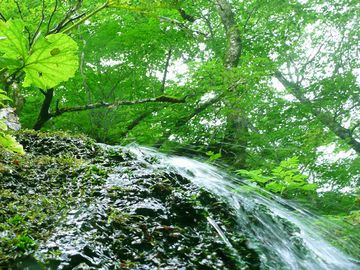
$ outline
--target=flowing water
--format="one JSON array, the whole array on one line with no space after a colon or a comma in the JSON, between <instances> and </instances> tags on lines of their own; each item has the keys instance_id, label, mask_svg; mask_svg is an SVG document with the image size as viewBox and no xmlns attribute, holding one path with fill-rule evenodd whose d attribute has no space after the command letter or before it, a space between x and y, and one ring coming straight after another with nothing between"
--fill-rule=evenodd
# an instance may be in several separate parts
<instances>
[{"instance_id":1,"label":"flowing water","mask_svg":"<svg viewBox=\"0 0 360 270\"><path fill-rule=\"evenodd\" d=\"M320 236L318 229L314 224L318 220L315 216L288 202L265 191L258 192L259 190L236 177L232 176L213 166L188 158L161 154L152 149L131 145L126 149L145 163L150 157L158 161L149 163L152 169L161 169L174 170L179 174L189 179L194 183L224 198L236 211L238 220L239 230L246 235L249 240L249 245L261 254L262 269L294 269L315 270L326 269L341 270L360 269L360 264L331 245ZM225 235L209 216L208 220L217 232L219 236L227 245L231 245Z\"/></svg>"}]
</instances>

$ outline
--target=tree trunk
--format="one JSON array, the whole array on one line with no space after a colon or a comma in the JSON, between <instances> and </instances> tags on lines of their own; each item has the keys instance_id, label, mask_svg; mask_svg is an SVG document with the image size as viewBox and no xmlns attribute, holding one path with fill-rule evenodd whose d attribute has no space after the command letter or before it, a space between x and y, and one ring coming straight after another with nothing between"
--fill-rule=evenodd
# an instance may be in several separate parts
<instances>
[{"instance_id":1,"label":"tree trunk","mask_svg":"<svg viewBox=\"0 0 360 270\"><path fill-rule=\"evenodd\" d=\"M239 103L234 103L229 96L225 101L226 107L231 110L227 116L227 122L225 134L221 147L222 153L225 159L230 161L236 168L246 168L246 154L248 130L247 121L242 115L242 109ZM230 70L238 66L241 55L241 51L242 49L240 32L235 20L235 15L232 9L232 7L228 0L216 0L218 14L219 14L227 36L227 44L224 56L224 65L225 69ZM236 87L233 87L236 82L230 82L229 92L235 91Z\"/></svg>"},{"instance_id":2,"label":"tree trunk","mask_svg":"<svg viewBox=\"0 0 360 270\"><path fill-rule=\"evenodd\" d=\"M38 118L34 126L33 127L34 130L40 130L47 121L51 119L50 108L51 103L53 99L54 94L54 90L52 89L50 89L45 92L41 92L44 94L45 98L42 105L41 109L39 113Z\"/></svg>"}]
</instances>

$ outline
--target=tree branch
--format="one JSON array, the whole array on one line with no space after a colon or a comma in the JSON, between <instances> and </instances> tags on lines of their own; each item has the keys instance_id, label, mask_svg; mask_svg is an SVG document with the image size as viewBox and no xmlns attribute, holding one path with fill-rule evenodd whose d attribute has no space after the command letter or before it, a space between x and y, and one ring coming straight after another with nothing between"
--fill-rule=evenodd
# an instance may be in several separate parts
<instances>
[{"instance_id":1,"label":"tree branch","mask_svg":"<svg viewBox=\"0 0 360 270\"><path fill-rule=\"evenodd\" d=\"M1 12L0 13L0 19L2 19L5 23L7 20Z\"/></svg>"},{"instance_id":2,"label":"tree branch","mask_svg":"<svg viewBox=\"0 0 360 270\"><path fill-rule=\"evenodd\" d=\"M19 14L21 19L24 20L23 14L21 9L20 5L17 0L14 0L15 3L17 7L17 10ZM30 44L31 38L31 34L28 27L26 26L25 25L25 29L28 35L28 40Z\"/></svg>"},{"instance_id":3,"label":"tree branch","mask_svg":"<svg viewBox=\"0 0 360 270\"><path fill-rule=\"evenodd\" d=\"M52 30L48 31L48 34L59 33L68 23L73 21L76 19L72 18L69 18L81 7L82 3L82 0L78 0L75 6L70 7L66 13L64 17ZM81 16L75 16L75 18L80 18L85 14L81 14Z\"/></svg>"},{"instance_id":4,"label":"tree branch","mask_svg":"<svg viewBox=\"0 0 360 270\"><path fill-rule=\"evenodd\" d=\"M51 14L48 22L47 27L46 33L48 34L50 29L51 24L53 17L55 14L57 10L58 4L58 0L55 0L55 5L53 10Z\"/></svg>"},{"instance_id":5,"label":"tree branch","mask_svg":"<svg viewBox=\"0 0 360 270\"><path fill-rule=\"evenodd\" d=\"M119 137L126 137L129 133L132 130L138 125L154 111L146 111L144 112L143 112L130 122L127 126L124 131L119 134Z\"/></svg>"},{"instance_id":6,"label":"tree branch","mask_svg":"<svg viewBox=\"0 0 360 270\"><path fill-rule=\"evenodd\" d=\"M189 114L182 117L177 120L174 126L174 129L165 132L164 134L153 146L159 148L168 138L171 134L172 133L176 132L178 129L182 127L194 117L198 115L204 111L209 107L218 102L224 97L224 93L219 95L199 105Z\"/></svg>"},{"instance_id":7,"label":"tree branch","mask_svg":"<svg viewBox=\"0 0 360 270\"><path fill-rule=\"evenodd\" d=\"M110 108L108 109L116 108L120 106L131 105L135 105L147 103L155 103L159 102L172 103L185 103L185 99L179 99L174 97L162 95L158 97L154 98L143 99L130 101L131 100L121 100L110 103L106 102L101 102L79 106L69 107L59 108L53 113L51 113L51 117L56 117L61 115L65 113L91 110L101 108Z\"/></svg>"},{"instance_id":8,"label":"tree branch","mask_svg":"<svg viewBox=\"0 0 360 270\"><path fill-rule=\"evenodd\" d=\"M346 129L339 123L335 120L333 116L328 112L324 112L314 107L313 103L308 99L304 96L303 89L299 85L287 80L278 70L274 75L283 85L288 91L292 94L302 103L307 105L311 109L311 113L324 125L330 129L336 136L343 140L353 149L360 155L360 142L355 139L350 129Z\"/></svg>"},{"instance_id":9,"label":"tree branch","mask_svg":"<svg viewBox=\"0 0 360 270\"><path fill-rule=\"evenodd\" d=\"M163 94L165 90L165 86L168 70L168 66L169 68L170 61L172 54L172 50L171 47L168 51L168 52L165 65L162 81L162 86L161 84L160 92Z\"/></svg>"},{"instance_id":10,"label":"tree branch","mask_svg":"<svg viewBox=\"0 0 360 270\"><path fill-rule=\"evenodd\" d=\"M45 2L46 1L42 0L42 7L41 14L41 18L38 25L36 30L33 36L30 41L29 46L31 48L38 36L38 35L40 32L41 25L43 24L45 17L45 13L44 15L45 9Z\"/></svg>"},{"instance_id":11,"label":"tree branch","mask_svg":"<svg viewBox=\"0 0 360 270\"><path fill-rule=\"evenodd\" d=\"M178 11L183 19L192 23L195 22L196 18L194 16L187 14L185 10L180 8L179 7Z\"/></svg>"}]
</instances>

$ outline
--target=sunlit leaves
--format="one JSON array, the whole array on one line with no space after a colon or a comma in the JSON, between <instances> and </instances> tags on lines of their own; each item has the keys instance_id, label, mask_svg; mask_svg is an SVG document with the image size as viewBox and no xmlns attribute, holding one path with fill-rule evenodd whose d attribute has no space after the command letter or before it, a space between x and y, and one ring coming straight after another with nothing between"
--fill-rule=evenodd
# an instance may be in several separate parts
<instances>
[{"instance_id":1,"label":"sunlit leaves","mask_svg":"<svg viewBox=\"0 0 360 270\"><path fill-rule=\"evenodd\" d=\"M24 155L23 154L25 153L22 146L18 143L14 137L4 132L0 131L0 147L8 151L20 154Z\"/></svg>"},{"instance_id":2,"label":"sunlit leaves","mask_svg":"<svg viewBox=\"0 0 360 270\"><path fill-rule=\"evenodd\" d=\"M7 101L11 101L11 100L6 94L6 92L1 89L0 90L0 108L5 106L5 102Z\"/></svg>"},{"instance_id":3,"label":"sunlit leaves","mask_svg":"<svg viewBox=\"0 0 360 270\"><path fill-rule=\"evenodd\" d=\"M68 36L64 34L55 34L44 37L41 36L31 47L24 33L24 24L19 20L10 20L6 22L0 22L0 52L2 53L0 65L10 70L24 71L26 75L22 86L27 87L32 85L44 89L52 88L62 82L66 81L73 76L78 68L77 44Z\"/></svg>"},{"instance_id":4,"label":"sunlit leaves","mask_svg":"<svg viewBox=\"0 0 360 270\"><path fill-rule=\"evenodd\" d=\"M4 120L5 119L0 118L0 148L2 148L8 151L15 152L15 153L24 154L24 152L23 147L15 140L16 139L7 133L8 129L7 125ZM9 101L11 99L6 96L4 91L0 89L0 107L3 105L5 101Z\"/></svg>"},{"instance_id":5,"label":"sunlit leaves","mask_svg":"<svg viewBox=\"0 0 360 270\"><path fill-rule=\"evenodd\" d=\"M23 32L24 30L24 23L20 20L10 20L6 22L0 21L0 53L4 54L0 58L4 59L2 65L6 64L8 68L15 68L24 63L28 55L28 42Z\"/></svg>"},{"instance_id":6,"label":"sunlit leaves","mask_svg":"<svg viewBox=\"0 0 360 270\"><path fill-rule=\"evenodd\" d=\"M77 44L68 36L64 34L54 34L38 40L34 46L29 57L27 58L24 69L26 76L23 84L25 88L31 85L44 89L52 88L62 82L67 80L73 76L78 68Z\"/></svg>"},{"instance_id":7,"label":"sunlit leaves","mask_svg":"<svg viewBox=\"0 0 360 270\"><path fill-rule=\"evenodd\" d=\"M180 0L110 0L106 3L108 3L108 7L120 8L137 11L151 11L157 9L169 9L178 8L180 4Z\"/></svg>"},{"instance_id":8,"label":"sunlit leaves","mask_svg":"<svg viewBox=\"0 0 360 270\"><path fill-rule=\"evenodd\" d=\"M299 161L297 157L292 158L288 159L281 162L280 165L274 168L269 175L268 175L261 170L237 170L238 174L247 178L259 184L259 185L272 192L281 194L285 194L289 196L293 196L299 193L310 193L315 191L318 187L318 185L312 183L308 183L307 180L308 177L299 171Z\"/></svg>"}]
</instances>

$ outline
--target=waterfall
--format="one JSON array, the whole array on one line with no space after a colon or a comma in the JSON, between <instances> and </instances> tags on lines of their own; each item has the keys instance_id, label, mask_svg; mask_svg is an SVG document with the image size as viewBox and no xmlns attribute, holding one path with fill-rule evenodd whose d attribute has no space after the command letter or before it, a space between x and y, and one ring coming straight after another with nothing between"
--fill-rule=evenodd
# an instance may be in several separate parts
<instances>
[{"instance_id":1,"label":"waterfall","mask_svg":"<svg viewBox=\"0 0 360 270\"><path fill-rule=\"evenodd\" d=\"M158 162L147 163L154 169L174 170L184 177L189 179L195 184L221 197L236 210L237 216L238 229L247 236L250 247L258 251L261 256L262 269L297 269L315 270L326 269L341 270L360 269L360 264L342 252L331 245L319 234L318 229L314 224L317 219L314 215L287 201L265 191L251 185L232 175L228 174L214 166L188 158L161 154L152 149L134 145L130 145L125 148L139 159L146 163L150 156ZM210 218L209 221L218 233L221 239L229 245L228 241L222 232Z\"/></svg>"}]
</instances>

